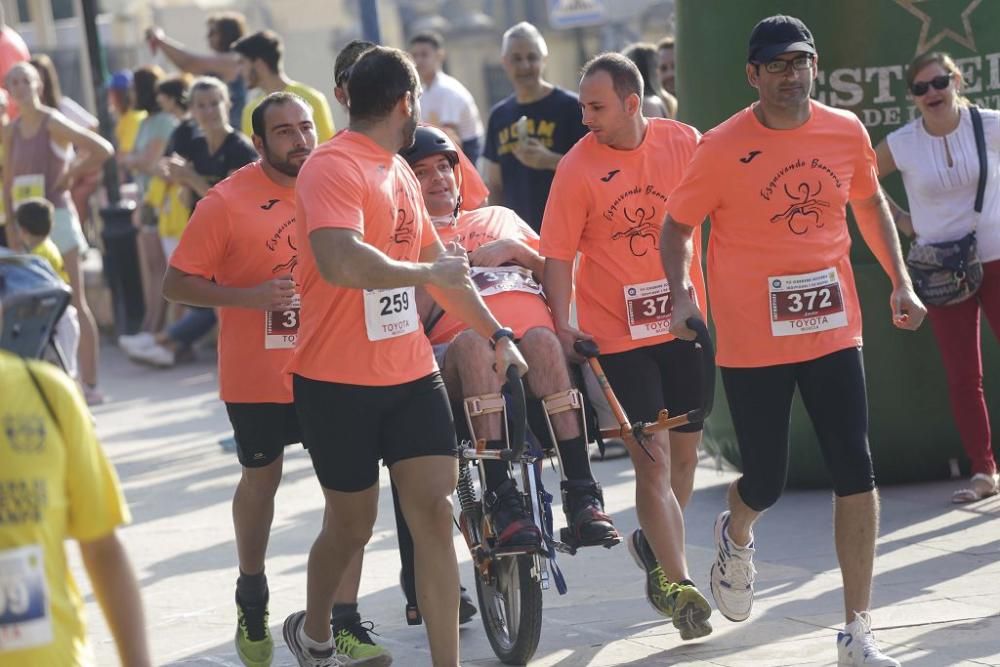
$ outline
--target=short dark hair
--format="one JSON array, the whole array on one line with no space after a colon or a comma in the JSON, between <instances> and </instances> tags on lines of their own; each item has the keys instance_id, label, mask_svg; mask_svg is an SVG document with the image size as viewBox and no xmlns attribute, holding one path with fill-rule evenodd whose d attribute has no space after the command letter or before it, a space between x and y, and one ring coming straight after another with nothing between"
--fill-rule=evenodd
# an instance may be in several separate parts
<instances>
[{"instance_id":1,"label":"short dark hair","mask_svg":"<svg viewBox=\"0 0 1000 667\"><path fill-rule=\"evenodd\" d=\"M389 47L377 46L364 53L353 66L348 83L348 96L350 100L350 118L352 122L376 121L387 117L402 97L409 93L415 94L418 88L419 82L414 65L408 55L401 50Z\"/></svg>"},{"instance_id":2,"label":"short dark hair","mask_svg":"<svg viewBox=\"0 0 1000 667\"><path fill-rule=\"evenodd\" d=\"M142 66L135 70L133 76L133 81L135 108L153 114L161 110L156 100L156 86L163 77L163 71L156 65Z\"/></svg>"},{"instance_id":3,"label":"short dark hair","mask_svg":"<svg viewBox=\"0 0 1000 667\"><path fill-rule=\"evenodd\" d=\"M659 40L656 45L656 50L671 49L675 48L675 41L674 37L670 36L666 36Z\"/></svg>"},{"instance_id":4,"label":"short dark hair","mask_svg":"<svg viewBox=\"0 0 1000 667\"><path fill-rule=\"evenodd\" d=\"M412 46L416 44L422 43L430 45L436 50L440 50L444 45L444 39L439 33L432 31L425 31L415 34L409 41L409 45Z\"/></svg>"},{"instance_id":5,"label":"short dark hair","mask_svg":"<svg viewBox=\"0 0 1000 667\"><path fill-rule=\"evenodd\" d=\"M335 60L334 71L334 82L336 86L342 85L350 75L350 70L360 57L366 52L377 45L371 41L355 39L351 41L341 49Z\"/></svg>"},{"instance_id":6,"label":"short dark hair","mask_svg":"<svg viewBox=\"0 0 1000 667\"><path fill-rule=\"evenodd\" d=\"M312 108L303 98L296 94L284 91L279 91L266 96L254 110L251 115L251 119L252 131L254 135L260 137L266 144L266 124L265 122L267 110L273 106L279 106L290 103L300 103L312 114Z\"/></svg>"},{"instance_id":7,"label":"short dark hair","mask_svg":"<svg viewBox=\"0 0 1000 667\"><path fill-rule=\"evenodd\" d=\"M233 11L227 11L211 14L206 21L208 25L218 31L223 52L227 52L231 50L234 43L238 41L246 32L246 20L243 14Z\"/></svg>"},{"instance_id":8,"label":"short dark hair","mask_svg":"<svg viewBox=\"0 0 1000 667\"><path fill-rule=\"evenodd\" d=\"M262 60L272 72L277 72L283 56L283 46L281 38L271 30L262 30L241 39L233 45L232 50L250 60Z\"/></svg>"},{"instance_id":9,"label":"short dark hair","mask_svg":"<svg viewBox=\"0 0 1000 667\"><path fill-rule=\"evenodd\" d=\"M621 53L635 64L642 78L644 94L648 95L659 94L661 86L655 74L657 67L657 51L655 45L648 43L641 42L628 45Z\"/></svg>"},{"instance_id":10,"label":"short dark hair","mask_svg":"<svg viewBox=\"0 0 1000 667\"><path fill-rule=\"evenodd\" d=\"M161 80L156 86L156 93L164 95L171 98L181 109L186 110L189 108L190 100L191 76L187 74L181 74Z\"/></svg>"},{"instance_id":11,"label":"short dark hair","mask_svg":"<svg viewBox=\"0 0 1000 667\"><path fill-rule=\"evenodd\" d=\"M34 197L22 201L15 210L15 216L18 226L31 235L41 237L48 237L51 232L54 213L54 207L47 199Z\"/></svg>"},{"instance_id":12,"label":"short dark hair","mask_svg":"<svg viewBox=\"0 0 1000 667\"><path fill-rule=\"evenodd\" d=\"M643 97L643 85L641 73L634 63L628 58L621 54L608 52L598 55L587 62L583 69L581 79L585 78L600 71L606 72L611 77L615 92L621 100L625 100L629 95L634 94Z\"/></svg>"}]
</instances>

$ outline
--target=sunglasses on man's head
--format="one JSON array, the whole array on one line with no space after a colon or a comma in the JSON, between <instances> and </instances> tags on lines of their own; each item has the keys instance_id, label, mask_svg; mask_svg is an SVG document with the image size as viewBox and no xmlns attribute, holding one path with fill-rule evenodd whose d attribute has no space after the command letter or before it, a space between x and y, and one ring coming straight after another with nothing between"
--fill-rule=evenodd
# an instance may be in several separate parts
<instances>
[{"instance_id":1,"label":"sunglasses on man's head","mask_svg":"<svg viewBox=\"0 0 1000 667\"><path fill-rule=\"evenodd\" d=\"M929 81L914 82L910 87L910 92L917 97L923 96L927 93L931 86L936 90L944 90L949 86L952 78L952 74L946 74L935 77Z\"/></svg>"}]
</instances>

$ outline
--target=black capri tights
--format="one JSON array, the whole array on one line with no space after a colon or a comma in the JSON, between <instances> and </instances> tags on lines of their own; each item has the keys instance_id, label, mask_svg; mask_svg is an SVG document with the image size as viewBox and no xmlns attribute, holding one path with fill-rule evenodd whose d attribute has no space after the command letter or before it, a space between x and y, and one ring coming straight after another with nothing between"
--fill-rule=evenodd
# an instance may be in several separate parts
<instances>
[{"instance_id":1,"label":"black capri tights","mask_svg":"<svg viewBox=\"0 0 1000 667\"><path fill-rule=\"evenodd\" d=\"M871 491L876 487L868 439L868 409L863 361L860 348L848 348L810 361L755 368L722 368L721 373L742 459L743 473L737 484L740 497L751 509L760 512L772 506L784 491L788 471L790 415L793 395L797 385L818 438L824 460L832 478L836 495L842 497Z\"/></svg>"}]
</instances>

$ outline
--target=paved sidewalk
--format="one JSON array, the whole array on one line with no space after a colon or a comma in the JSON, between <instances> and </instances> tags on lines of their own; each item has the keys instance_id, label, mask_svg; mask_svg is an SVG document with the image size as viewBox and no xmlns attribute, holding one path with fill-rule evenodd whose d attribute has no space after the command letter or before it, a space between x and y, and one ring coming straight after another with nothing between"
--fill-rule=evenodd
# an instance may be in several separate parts
<instances>
[{"instance_id":1,"label":"paved sidewalk","mask_svg":"<svg viewBox=\"0 0 1000 667\"><path fill-rule=\"evenodd\" d=\"M142 587L155 662L159 665L239 665L232 642L235 626L233 596L236 571L229 502L240 470L233 453L223 452L216 442L230 431L225 411L216 394L216 379L212 358L163 372L131 364L114 348L104 347L102 387L112 401L95 409L99 433L120 474L135 520L123 533ZM737 625L713 614L714 633L701 641L687 643L645 603L642 577L623 544L609 551L595 547L559 560L570 589L566 596L547 590L541 644L532 664L564 667L626 665L768 666L836 664L835 635L842 622L840 580L833 549L830 493L790 491L757 528L758 593L752 619ZM1000 665L1000 497L962 508L949 505L953 482L883 488L883 520L876 571L874 623L882 647L909 667ZM283 617L304 606L306 556L322 515L322 499L306 453L295 447L286 456L285 477L278 496L268 562L272 632L279 644ZM423 628L405 625L390 495L385 488L373 539L367 552L360 599L363 617L374 620L379 637L403 667L430 665ZM687 513L689 562L693 577L708 594L708 574L713 555L712 522L723 505L726 486L736 475L717 471L707 458L698 472L695 494ZM604 489L608 509L623 535L635 528L633 473L625 459L593 464ZM73 566L85 595L99 665L117 665L114 647L73 548ZM477 617L461 630L463 665L497 665ZM474 591L470 560L456 534L464 583ZM275 665L295 665L282 645L277 651ZM558 477L547 467L545 484L558 490Z\"/></svg>"}]
</instances>

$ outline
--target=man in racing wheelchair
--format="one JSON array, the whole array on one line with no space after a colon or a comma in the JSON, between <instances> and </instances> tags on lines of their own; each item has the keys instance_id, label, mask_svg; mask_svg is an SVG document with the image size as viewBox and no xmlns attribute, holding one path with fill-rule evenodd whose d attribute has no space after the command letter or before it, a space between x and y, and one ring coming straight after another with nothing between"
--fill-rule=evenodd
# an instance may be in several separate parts
<instances>
[{"instance_id":1,"label":"man in racing wheelchair","mask_svg":"<svg viewBox=\"0 0 1000 667\"><path fill-rule=\"evenodd\" d=\"M582 394L571 383L566 361L537 278L545 265L537 250L539 240L535 232L510 209L492 206L466 211L460 209L458 150L446 134L432 127L419 127L413 147L400 151L418 177L426 206L443 244L457 243L468 252L474 281L489 308L500 321L514 325L509 335L516 340L529 365L527 387L536 405L529 407L529 423L545 449L556 449L560 462L562 501L572 546L612 545L621 540L604 508L600 485L594 480L589 464ZM492 369L491 343L442 310L425 294L417 294L425 331L434 347L456 412L456 427L461 439L464 426L471 441L485 440L487 450L507 447L503 432L504 401L498 376ZM525 508L507 462L483 461L487 507L497 539L497 551L533 551L540 547L540 535Z\"/></svg>"}]
</instances>

